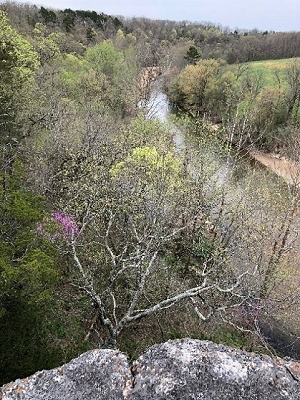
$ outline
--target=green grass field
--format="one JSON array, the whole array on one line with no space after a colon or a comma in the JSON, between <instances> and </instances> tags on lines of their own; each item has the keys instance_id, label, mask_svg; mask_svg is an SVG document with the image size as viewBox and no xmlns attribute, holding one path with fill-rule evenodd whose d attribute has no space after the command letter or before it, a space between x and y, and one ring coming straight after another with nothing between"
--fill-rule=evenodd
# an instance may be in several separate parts
<instances>
[{"instance_id":1,"label":"green grass field","mask_svg":"<svg viewBox=\"0 0 300 400\"><path fill-rule=\"evenodd\" d=\"M291 66L293 62L298 62L300 67L300 58L288 58L290 59L270 60L258 61L246 63L244 65L249 67L250 71L258 77L262 77L262 82L264 87L271 87L278 88L280 84L282 89L285 87L286 75L286 70Z\"/></svg>"}]
</instances>

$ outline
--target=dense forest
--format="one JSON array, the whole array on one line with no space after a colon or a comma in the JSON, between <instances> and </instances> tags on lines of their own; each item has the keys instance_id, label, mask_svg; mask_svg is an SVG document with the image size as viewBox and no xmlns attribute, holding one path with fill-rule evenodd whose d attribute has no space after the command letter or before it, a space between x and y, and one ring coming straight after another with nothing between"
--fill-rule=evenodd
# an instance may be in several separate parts
<instances>
[{"instance_id":1,"label":"dense forest","mask_svg":"<svg viewBox=\"0 0 300 400\"><path fill-rule=\"evenodd\" d=\"M275 152L295 162L299 160L300 32L233 31L211 23L197 23L116 17L93 11L48 9L27 4L5 2L0 4L0 269L0 384L61 364L89 348L118 346L134 359L148 345L171 338L187 336L210 339L254 350L274 351L261 332L259 320L267 321L271 311L292 315L298 305L299 276L295 273L298 230L297 222L299 195L296 181L288 186L279 180L270 182L269 173L245 179L242 161L251 149ZM174 108L172 127L150 116L151 100L156 78ZM275 72L268 83L265 76L251 68L251 61L291 59L283 70ZM179 152L174 141L174 125L194 140L193 151ZM220 166L223 161L232 171L232 186L220 184Z\"/></svg>"}]
</instances>

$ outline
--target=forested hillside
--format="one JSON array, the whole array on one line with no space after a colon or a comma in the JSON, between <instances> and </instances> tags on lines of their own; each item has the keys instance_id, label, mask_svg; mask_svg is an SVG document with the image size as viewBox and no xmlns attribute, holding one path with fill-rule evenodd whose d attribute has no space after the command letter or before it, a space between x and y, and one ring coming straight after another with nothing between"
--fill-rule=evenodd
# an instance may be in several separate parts
<instances>
[{"instance_id":1,"label":"forested hillside","mask_svg":"<svg viewBox=\"0 0 300 400\"><path fill-rule=\"evenodd\" d=\"M134 358L150 344L177 337L207 338L256 350L273 351L260 331L259 320L267 321L271 311L291 315L298 303L299 276L295 273L299 195L297 185L287 186L280 181L270 183L269 174L245 176L241 160L250 148L277 152L298 162L300 78L300 33L234 31L210 24L115 17L93 11L48 9L27 4L5 2L0 4L0 289L0 384L65 362L87 349L98 347L119 347ZM180 152L174 142L174 128L150 116L153 81L160 76L160 84L176 110L184 114L176 117L177 128L196 141L192 150ZM291 58L280 71L276 68L269 79L249 61ZM232 168L231 186L220 183L223 172L221 165Z\"/></svg>"}]
</instances>

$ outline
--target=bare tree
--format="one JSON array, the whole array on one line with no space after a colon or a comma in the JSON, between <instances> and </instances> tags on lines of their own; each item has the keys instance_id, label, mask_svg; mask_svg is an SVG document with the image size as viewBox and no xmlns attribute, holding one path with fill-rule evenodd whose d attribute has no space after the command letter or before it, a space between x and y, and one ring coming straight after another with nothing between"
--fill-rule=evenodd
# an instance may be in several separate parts
<instances>
[{"instance_id":1,"label":"bare tree","mask_svg":"<svg viewBox=\"0 0 300 400\"><path fill-rule=\"evenodd\" d=\"M97 317L100 322L107 330L108 334L103 344L104 346L115 347L120 334L129 324L140 320L164 309L170 308L183 301L190 301L196 313L201 320L207 320L214 312L220 312L233 307L240 306L245 301L247 296L243 296L239 289L246 275L250 275L249 270L241 273L233 279L221 283L220 279L215 272L216 265L206 259L194 273L194 278L197 282L196 286L191 285L191 280L182 282L172 274L177 283L177 287L170 281L164 280L166 270L170 268L164 260L167 244L175 239L189 228L186 226L171 230L169 234L159 235L153 229L141 229L129 218L126 234L127 239L120 248L113 239L118 219L115 215L111 214L108 221L105 234L96 238L100 241L96 243L104 249L108 269L105 274L105 281L99 287L92 273L93 268L80 258L81 237L91 222L89 212L87 212L79 235L73 234L69 243L70 251L78 273L78 287L86 293L98 311ZM203 306L202 302L207 292L216 296L230 296L230 301L223 299L224 303L219 305L209 303L209 311L205 313L201 308L207 311L207 305ZM165 286L170 286L167 294L160 289Z\"/></svg>"}]
</instances>

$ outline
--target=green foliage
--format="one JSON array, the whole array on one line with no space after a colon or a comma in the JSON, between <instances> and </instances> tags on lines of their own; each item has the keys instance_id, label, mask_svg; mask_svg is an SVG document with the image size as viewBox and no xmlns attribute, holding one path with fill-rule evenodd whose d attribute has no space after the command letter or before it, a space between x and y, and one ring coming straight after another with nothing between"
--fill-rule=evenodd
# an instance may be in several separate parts
<instances>
[{"instance_id":1,"label":"green foliage","mask_svg":"<svg viewBox=\"0 0 300 400\"><path fill-rule=\"evenodd\" d=\"M54 304L54 290L60 279L60 266L58 253L52 244L47 242L37 234L37 223L42 219L44 212L44 200L30 192L23 184L24 176L24 166L16 159L9 174L1 174L0 201L0 348L1 355L0 368L1 383L19 377L26 376L39 368L52 367L62 358L49 339L49 330L46 322L50 315L50 311Z\"/></svg>"},{"instance_id":2,"label":"green foliage","mask_svg":"<svg viewBox=\"0 0 300 400\"><path fill-rule=\"evenodd\" d=\"M11 27L8 21L6 14L0 10L0 77L2 82L9 82L15 87L22 86L31 80L32 82L34 72L37 68L39 64L38 58L29 42L19 35L16 30Z\"/></svg>"},{"instance_id":3,"label":"green foliage","mask_svg":"<svg viewBox=\"0 0 300 400\"><path fill-rule=\"evenodd\" d=\"M214 333L206 336L205 340L211 340L217 343L221 343L230 346L238 348L242 348L249 351L254 351L252 344L251 335L247 334L230 327L222 326L217 329Z\"/></svg>"},{"instance_id":4,"label":"green foliage","mask_svg":"<svg viewBox=\"0 0 300 400\"><path fill-rule=\"evenodd\" d=\"M52 63L59 58L60 54L59 42L62 35L57 32L55 32L48 34L46 26L40 23L37 23L33 31L33 41L35 49L39 56L40 61L42 65L48 64Z\"/></svg>"},{"instance_id":5,"label":"green foliage","mask_svg":"<svg viewBox=\"0 0 300 400\"><path fill-rule=\"evenodd\" d=\"M126 72L127 67L125 61L124 54L120 51L116 50L112 42L108 40L106 40L101 43L90 48L86 52L86 59L92 66L95 70L104 74L114 83L120 85L120 81L122 77Z\"/></svg>"},{"instance_id":6,"label":"green foliage","mask_svg":"<svg viewBox=\"0 0 300 400\"><path fill-rule=\"evenodd\" d=\"M286 122L288 117L286 104L284 100L284 93L282 90L269 87L262 90L258 98L253 115L254 120L253 122L258 132L270 132L280 125ZM268 136L265 135L263 139L267 142ZM267 143L267 148L268 147L272 146L272 143ZM268 140L272 141L272 138Z\"/></svg>"},{"instance_id":7,"label":"green foliage","mask_svg":"<svg viewBox=\"0 0 300 400\"><path fill-rule=\"evenodd\" d=\"M193 254L198 257L199 257L204 260L209 260L209 259L213 260L216 259L216 254L219 250L217 249L217 245L213 237L206 234L200 234L196 243L194 243L193 248Z\"/></svg>"},{"instance_id":8,"label":"green foliage","mask_svg":"<svg viewBox=\"0 0 300 400\"><path fill-rule=\"evenodd\" d=\"M56 267L55 253L53 249L53 254L47 254L44 249L38 248L34 248L29 250L25 256L19 261L18 266L7 264L3 266L1 277L5 285L6 290L16 289L19 290L19 295L25 298L27 303L38 305L52 299L52 289L57 282L59 277L58 271Z\"/></svg>"},{"instance_id":9,"label":"green foliage","mask_svg":"<svg viewBox=\"0 0 300 400\"><path fill-rule=\"evenodd\" d=\"M58 22L57 21L57 17L54 11L52 10L47 10L46 8L42 7L41 7L39 12L43 18L45 23L48 24L49 22L54 23Z\"/></svg>"},{"instance_id":10,"label":"green foliage","mask_svg":"<svg viewBox=\"0 0 300 400\"><path fill-rule=\"evenodd\" d=\"M121 141L123 148L125 145L126 152L126 156L130 152L136 147L145 147L143 146L155 147L161 151L167 153L170 149L174 148L174 144L170 132L157 120L152 120L146 119L143 115L139 115L139 116L131 120L129 124L122 133L122 141ZM118 143L115 143L116 147L118 146Z\"/></svg>"},{"instance_id":11,"label":"green foliage","mask_svg":"<svg viewBox=\"0 0 300 400\"><path fill-rule=\"evenodd\" d=\"M68 8L63 11L64 18L63 16L63 23L67 32L71 32L71 31L75 24L76 12Z\"/></svg>"},{"instance_id":12,"label":"green foliage","mask_svg":"<svg viewBox=\"0 0 300 400\"><path fill-rule=\"evenodd\" d=\"M232 86L233 77L224 70L224 62L220 60L201 60L195 65L189 65L185 67L173 81L170 85L168 92L172 101L193 114L202 116L207 113L214 115L219 112L220 105L226 101L226 91Z\"/></svg>"},{"instance_id":13,"label":"green foliage","mask_svg":"<svg viewBox=\"0 0 300 400\"><path fill-rule=\"evenodd\" d=\"M110 174L115 187L116 187L117 201L121 208L131 215L140 224L146 221L155 224L159 217L162 224L165 218L172 218L171 214L176 206L179 197L183 195L185 187L184 188L181 171L181 163L172 152L163 153L158 151L155 147L147 147L137 147L123 160L114 165L110 170Z\"/></svg>"},{"instance_id":14,"label":"green foliage","mask_svg":"<svg viewBox=\"0 0 300 400\"><path fill-rule=\"evenodd\" d=\"M166 186L171 197L175 190L179 190L181 185L182 185L179 173L180 173L180 163L174 156L172 153L163 154L159 154L155 147L138 147L133 149L133 152L122 161L113 166L110 171L113 178L122 179L131 175L135 176L134 180L138 178L141 179L140 184L146 187L148 192L158 189L157 185L158 181L162 179L165 186ZM136 194L140 193L136 190Z\"/></svg>"},{"instance_id":15,"label":"green foliage","mask_svg":"<svg viewBox=\"0 0 300 400\"><path fill-rule=\"evenodd\" d=\"M110 174L112 178L112 182L115 188L114 200L118 205L120 213L124 212L131 216L136 222L139 229L144 224L151 224L152 229L156 229L155 225L161 225L162 229L166 228L167 224L171 222L180 209L180 198L184 197L185 191L188 187L188 182L183 183L182 167L180 162L173 153L169 152L165 153L160 152L154 147L137 147L123 160L113 166L110 170Z\"/></svg>"},{"instance_id":16,"label":"green foliage","mask_svg":"<svg viewBox=\"0 0 300 400\"><path fill-rule=\"evenodd\" d=\"M290 121L299 121L299 111L300 97L299 84L300 68L296 60L265 61L241 64L236 68L229 67L220 60L201 60L195 65L187 65L171 82L168 87L168 91L171 101L194 117L201 117L214 123L222 123L225 140L229 140L233 144L245 147L251 144L261 149L272 151L283 143L276 139L278 128L286 124Z\"/></svg>"},{"instance_id":17,"label":"green foliage","mask_svg":"<svg viewBox=\"0 0 300 400\"><path fill-rule=\"evenodd\" d=\"M73 90L77 87L82 79L84 79L91 69L89 63L85 60L75 55L71 54L67 54L62 61L60 65L61 69L60 74L60 78L62 83Z\"/></svg>"},{"instance_id":18,"label":"green foliage","mask_svg":"<svg viewBox=\"0 0 300 400\"><path fill-rule=\"evenodd\" d=\"M94 84L94 88L99 88L98 98L102 98L105 102L109 104L114 113L120 112L123 117L127 113L136 112L135 108L136 104L136 98L138 90L136 60L136 55L133 46L129 46L124 52L117 49L110 40L106 40L86 50L85 59L89 64L92 70L99 82ZM92 72L89 73L91 77Z\"/></svg>"},{"instance_id":19,"label":"green foliage","mask_svg":"<svg viewBox=\"0 0 300 400\"><path fill-rule=\"evenodd\" d=\"M18 126L21 121L22 111L25 108L28 94L32 87L35 72L39 65L39 61L38 56L28 41L18 34L16 30L11 27L8 21L6 14L0 10L0 83L1 87L0 98L0 121L1 133L0 144L16 146L18 134ZM7 157L11 156L12 147L7 147L6 151L10 153ZM6 157L6 152L2 152L1 157Z\"/></svg>"},{"instance_id":20,"label":"green foliage","mask_svg":"<svg viewBox=\"0 0 300 400\"><path fill-rule=\"evenodd\" d=\"M2 200L0 209L3 213L7 211L24 222L24 226L37 221L42 217L42 198L38 196L34 196L22 186L24 175L24 165L17 157L13 164L13 168L10 174L0 174L0 180L1 184L0 193Z\"/></svg>"},{"instance_id":21,"label":"green foliage","mask_svg":"<svg viewBox=\"0 0 300 400\"><path fill-rule=\"evenodd\" d=\"M28 299L33 297L36 301L40 301L44 295L47 297L49 288L55 283L58 277L55 262L56 257L54 249L47 244L43 246L43 242L36 239L36 230L37 222L43 217L43 199L34 195L21 186L22 172L22 165L16 161L12 173L8 176L3 176L2 181L3 185L0 191L1 206L0 211L1 220L0 229L2 238L0 246L1 250L0 261L1 265L0 274L0 284L2 287L2 294L12 291L22 296L29 296Z\"/></svg>"},{"instance_id":22,"label":"green foliage","mask_svg":"<svg viewBox=\"0 0 300 400\"><path fill-rule=\"evenodd\" d=\"M185 58L189 64L192 64L194 65L198 62L201 57L201 52L194 46L190 46L186 54Z\"/></svg>"},{"instance_id":23,"label":"green foliage","mask_svg":"<svg viewBox=\"0 0 300 400\"><path fill-rule=\"evenodd\" d=\"M93 42L95 39L97 35L96 31L93 28L89 27L88 29L87 27L86 34L87 39L89 42Z\"/></svg>"},{"instance_id":24,"label":"green foliage","mask_svg":"<svg viewBox=\"0 0 300 400\"><path fill-rule=\"evenodd\" d=\"M51 300L29 304L25 301L21 299L12 298L7 306L6 314L0 318L0 385L4 384L13 380L31 375L39 370L54 368L67 362L82 353L90 349L91 345L87 341L83 342L84 334L82 319L84 314L87 318L86 308L81 305L79 299L73 297L71 307L66 304L56 296L55 300ZM63 287L58 287L57 291L62 291Z\"/></svg>"},{"instance_id":25,"label":"green foliage","mask_svg":"<svg viewBox=\"0 0 300 400\"><path fill-rule=\"evenodd\" d=\"M99 110L99 112L110 107L116 114L123 106L123 100L120 96L119 90L115 87L105 74L92 68L88 61L85 59L72 54L67 54L64 58L60 65L59 79L59 83L63 86L63 90L70 100L74 101L80 105L81 110L83 101L86 107L92 107Z\"/></svg>"}]
</instances>

